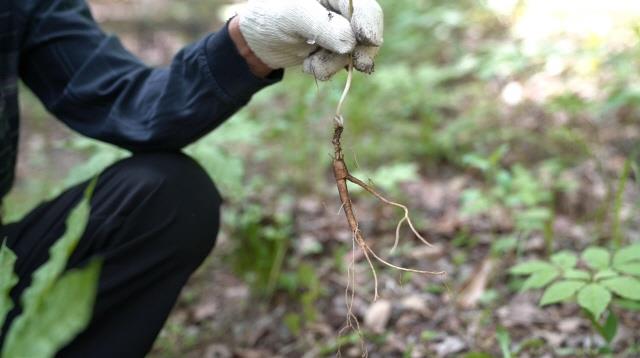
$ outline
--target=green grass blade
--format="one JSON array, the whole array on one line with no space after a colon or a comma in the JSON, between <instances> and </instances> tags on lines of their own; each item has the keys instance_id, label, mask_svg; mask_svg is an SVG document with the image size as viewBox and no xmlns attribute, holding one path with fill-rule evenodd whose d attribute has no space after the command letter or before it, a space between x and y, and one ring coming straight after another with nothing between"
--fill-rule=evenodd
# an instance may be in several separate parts
<instances>
[{"instance_id":1,"label":"green grass blade","mask_svg":"<svg viewBox=\"0 0 640 358\"><path fill-rule=\"evenodd\" d=\"M615 194L614 203L613 214L612 231L611 235L613 242L615 248L620 248L623 243L623 236L621 230L622 223L621 222L621 211L623 198L624 194L631 171L632 157L630 157L625 160L623 171L619 179L618 186Z\"/></svg>"},{"instance_id":2,"label":"green grass blade","mask_svg":"<svg viewBox=\"0 0 640 358\"><path fill-rule=\"evenodd\" d=\"M496 332L496 337L499 343L503 358L512 358L512 356L510 348L511 342L511 338L509 334L504 328L500 327L499 327Z\"/></svg>"}]
</instances>

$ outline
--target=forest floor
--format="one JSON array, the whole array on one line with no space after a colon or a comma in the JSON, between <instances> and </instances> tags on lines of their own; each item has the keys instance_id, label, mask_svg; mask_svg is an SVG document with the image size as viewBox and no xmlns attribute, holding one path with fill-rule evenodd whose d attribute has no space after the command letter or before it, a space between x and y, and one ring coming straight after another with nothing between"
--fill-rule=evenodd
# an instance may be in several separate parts
<instances>
[{"instance_id":1,"label":"forest floor","mask_svg":"<svg viewBox=\"0 0 640 358\"><path fill-rule=\"evenodd\" d=\"M393 264L430 270L445 270L448 274L443 278L418 275L402 275L378 265L382 298L373 303L372 278L362 254L356 252L358 289L353 310L362 322L370 357L457 357L469 352L485 352L489 358L502 355L495 333L500 326L509 334L514 357L582 357L603 344L602 338L595 334L575 303L542 308L538 306L541 292L518 293L507 269L515 263L516 255L503 253L492 241L500 232L511 232L508 224L484 220L469 222L462 219L457 210L461 189L473 179L470 175L446 176L429 175L416 182L403 184L414 213L429 218L429 223L420 231L434 242L434 248L423 247L416 241L403 245L392 257ZM337 353L336 338L346 319L345 289L347 280L345 268L351 256L351 235L341 215L337 215L339 207L337 198L307 197L299 200L290 211L295 218L294 247L287 253L314 267L322 284L322 292L313 304L317 313L315 320L294 333L286 323L286 313L300 309L300 298L278 293L269 301L252 295L250 287L232 273L223 261L230 239L223 235L214 253L189 283L154 350L153 357L300 357L333 356ZM359 200L357 206L366 236L377 252L386 253L393 243L393 224L398 217L398 212L380 209L373 200ZM615 343L620 357L637 357L640 352L628 348L637 347L640 329L640 313L632 311L619 311L620 326ZM557 237L566 238L566 243L558 242L559 249L583 241L588 244L589 223L577 222L568 215L558 215L553 229ZM545 250L544 238L539 235L517 244L527 257L543 257ZM350 334L343 341L342 356L357 357L361 354L357 336ZM582 206L588 198L580 197L566 200ZM635 187L626 194L636 198L640 193ZM598 177L587 171L575 175ZM602 192L597 188L584 188L586 192ZM580 210L576 206L565 210Z\"/></svg>"}]
</instances>

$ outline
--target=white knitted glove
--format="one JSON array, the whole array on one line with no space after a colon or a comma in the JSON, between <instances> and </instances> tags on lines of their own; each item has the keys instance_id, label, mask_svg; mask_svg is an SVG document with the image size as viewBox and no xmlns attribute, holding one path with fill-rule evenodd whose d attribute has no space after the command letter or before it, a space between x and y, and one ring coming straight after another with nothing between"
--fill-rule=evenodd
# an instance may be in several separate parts
<instances>
[{"instance_id":1,"label":"white knitted glove","mask_svg":"<svg viewBox=\"0 0 640 358\"><path fill-rule=\"evenodd\" d=\"M353 15L349 21L346 17L349 12L349 0L249 0L248 4L239 14L240 30L252 51L260 60L273 69L284 68L303 64L304 72L312 74L319 80L326 80L346 66L348 62L348 54L353 54L355 68L363 72L370 73L374 71L374 58L383 42L383 12L376 0L353 0L354 6Z\"/></svg>"}]
</instances>

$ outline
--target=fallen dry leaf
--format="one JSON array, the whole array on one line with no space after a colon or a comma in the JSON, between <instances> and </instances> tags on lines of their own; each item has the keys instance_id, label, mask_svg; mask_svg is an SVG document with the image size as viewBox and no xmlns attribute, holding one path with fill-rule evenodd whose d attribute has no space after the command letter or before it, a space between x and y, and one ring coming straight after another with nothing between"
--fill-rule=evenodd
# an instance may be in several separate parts
<instances>
[{"instance_id":1,"label":"fallen dry leaf","mask_svg":"<svg viewBox=\"0 0 640 358\"><path fill-rule=\"evenodd\" d=\"M376 333L383 333L390 319L392 306L390 301L381 299L372 304L368 309L365 315L364 323L367 328Z\"/></svg>"},{"instance_id":2,"label":"fallen dry leaf","mask_svg":"<svg viewBox=\"0 0 640 358\"><path fill-rule=\"evenodd\" d=\"M454 336L450 336L443 339L441 342L434 345L434 349L438 357L444 357L456 353L460 352L466 348L466 345L464 341L458 337Z\"/></svg>"},{"instance_id":3,"label":"fallen dry leaf","mask_svg":"<svg viewBox=\"0 0 640 358\"><path fill-rule=\"evenodd\" d=\"M196 322L200 322L210 318L214 317L218 309L217 303L213 301L204 302L196 307L193 312L193 317Z\"/></svg>"},{"instance_id":4,"label":"fallen dry leaf","mask_svg":"<svg viewBox=\"0 0 640 358\"><path fill-rule=\"evenodd\" d=\"M490 277L491 276L496 265L495 259L489 257L485 257L481 264L474 270L475 274L465 283L457 299L457 302L460 307L467 309L474 308L484 293Z\"/></svg>"},{"instance_id":5,"label":"fallen dry leaf","mask_svg":"<svg viewBox=\"0 0 640 358\"><path fill-rule=\"evenodd\" d=\"M401 300L401 307L405 310L418 313L425 315L428 313L428 309L425 296L420 295L410 295Z\"/></svg>"}]
</instances>

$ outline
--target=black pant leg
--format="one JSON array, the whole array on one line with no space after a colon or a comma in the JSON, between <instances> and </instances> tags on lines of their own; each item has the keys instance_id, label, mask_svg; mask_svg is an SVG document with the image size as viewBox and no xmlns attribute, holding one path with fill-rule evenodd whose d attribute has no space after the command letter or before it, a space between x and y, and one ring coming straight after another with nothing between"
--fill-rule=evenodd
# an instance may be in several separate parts
<instances>
[{"instance_id":1,"label":"black pant leg","mask_svg":"<svg viewBox=\"0 0 640 358\"><path fill-rule=\"evenodd\" d=\"M183 154L140 154L124 160L108 168L100 177L91 202L91 212L88 227L69 261L69 268L85 265L92 257L99 256L104 260L93 317L89 327L59 353L58 357L142 357L148 352L189 276L202 262L214 245L219 225L220 196L210 179L198 164ZM16 267L21 283L11 292L15 302L29 282L31 273L47 260L49 247L64 233L64 220L82 197L86 183L69 190L50 202L41 205L20 222L5 228L9 246L18 256ZM12 320L18 312L17 308L10 315Z\"/></svg>"}]
</instances>

